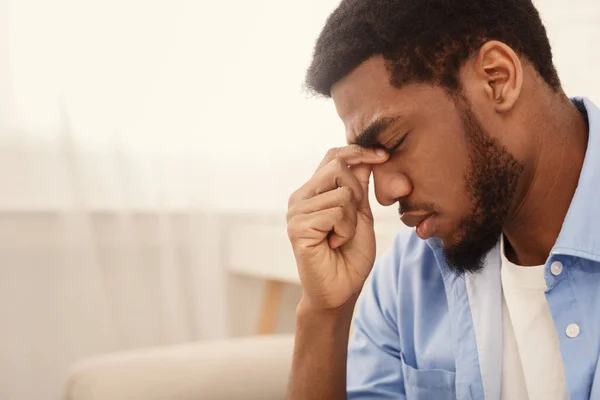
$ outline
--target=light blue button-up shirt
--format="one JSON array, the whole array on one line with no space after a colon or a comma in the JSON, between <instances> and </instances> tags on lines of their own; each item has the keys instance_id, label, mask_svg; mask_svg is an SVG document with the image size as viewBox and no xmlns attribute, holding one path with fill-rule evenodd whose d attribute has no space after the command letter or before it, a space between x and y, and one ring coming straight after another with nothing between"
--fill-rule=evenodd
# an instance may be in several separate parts
<instances>
[{"instance_id":1,"label":"light blue button-up shirt","mask_svg":"<svg viewBox=\"0 0 600 400\"><path fill-rule=\"evenodd\" d=\"M499 245L487 254L483 273L459 276L446 269L440 242L436 239L420 240L413 231L403 230L397 235L390 251L377 262L358 302L348 353L348 399L444 399L500 400L502 361L502 321L500 268L501 262ZM600 399L600 371L598 367L600 346L600 111L589 99L573 99L580 110L587 115L589 126L588 146L577 188L557 240L545 264L545 277L548 287L546 297L558 334L569 394L572 400ZM576 337L568 326L576 323L580 330ZM562 271L555 267L553 275L551 265L556 261L562 262Z\"/></svg>"}]
</instances>

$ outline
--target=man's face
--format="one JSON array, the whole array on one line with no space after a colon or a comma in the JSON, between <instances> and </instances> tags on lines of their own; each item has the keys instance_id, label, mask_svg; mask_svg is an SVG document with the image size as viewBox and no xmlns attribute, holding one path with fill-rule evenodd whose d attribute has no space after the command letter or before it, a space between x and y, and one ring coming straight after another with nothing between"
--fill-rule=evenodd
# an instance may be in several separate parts
<instances>
[{"instance_id":1,"label":"man's face","mask_svg":"<svg viewBox=\"0 0 600 400\"><path fill-rule=\"evenodd\" d=\"M488 134L472 110L468 99L460 95L451 96L442 88L429 84L411 84L398 89L389 85L389 74L381 57L372 57L332 87L332 97L346 129L347 141L367 147L384 147L392 154L386 163L372 167L377 201L386 207L398 202L402 221L414 227L421 238L436 237L442 240L448 265L458 272L473 272L481 269L483 257L498 241L523 166L516 159L499 141Z\"/></svg>"}]
</instances>

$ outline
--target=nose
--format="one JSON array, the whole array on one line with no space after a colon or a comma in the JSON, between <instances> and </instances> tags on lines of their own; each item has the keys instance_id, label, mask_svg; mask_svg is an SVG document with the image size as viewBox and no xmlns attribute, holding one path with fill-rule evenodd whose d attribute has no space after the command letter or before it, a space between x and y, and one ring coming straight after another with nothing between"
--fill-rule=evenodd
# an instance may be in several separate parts
<instances>
[{"instance_id":1,"label":"nose","mask_svg":"<svg viewBox=\"0 0 600 400\"><path fill-rule=\"evenodd\" d=\"M388 206L392 205L400 199L407 196L412 192L413 188L412 182L410 180L405 174L391 169L389 165L383 164L372 167L373 174L374 190L377 201L384 206Z\"/></svg>"}]
</instances>

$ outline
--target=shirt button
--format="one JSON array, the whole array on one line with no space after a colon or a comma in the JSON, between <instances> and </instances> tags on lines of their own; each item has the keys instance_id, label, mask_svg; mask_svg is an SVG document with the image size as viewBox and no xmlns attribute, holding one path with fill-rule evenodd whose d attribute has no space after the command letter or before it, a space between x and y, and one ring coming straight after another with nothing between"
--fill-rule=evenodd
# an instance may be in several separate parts
<instances>
[{"instance_id":1,"label":"shirt button","mask_svg":"<svg viewBox=\"0 0 600 400\"><path fill-rule=\"evenodd\" d=\"M562 263L559 261L554 261L551 265L551 273L556 276L560 275L562 273L563 267Z\"/></svg>"},{"instance_id":2,"label":"shirt button","mask_svg":"<svg viewBox=\"0 0 600 400\"><path fill-rule=\"evenodd\" d=\"M566 329L566 334L569 338L573 338L577 337L580 333L580 327L576 324L569 324Z\"/></svg>"}]
</instances>

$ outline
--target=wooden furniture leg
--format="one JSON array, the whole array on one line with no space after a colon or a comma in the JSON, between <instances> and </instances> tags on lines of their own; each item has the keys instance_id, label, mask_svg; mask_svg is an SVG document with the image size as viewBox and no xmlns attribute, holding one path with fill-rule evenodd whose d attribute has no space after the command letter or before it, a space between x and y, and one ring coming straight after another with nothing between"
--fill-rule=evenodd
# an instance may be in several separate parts
<instances>
[{"instance_id":1,"label":"wooden furniture leg","mask_svg":"<svg viewBox=\"0 0 600 400\"><path fill-rule=\"evenodd\" d=\"M274 334L277 322L284 284L284 282L273 280L267 280L265 286L263 293L263 298L259 318L257 333L259 335Z\"/></svg>"}]
</instances>

